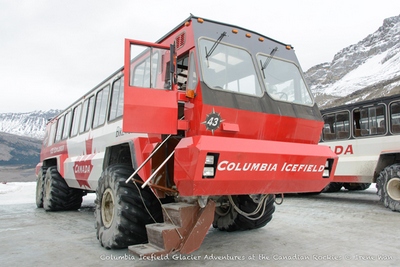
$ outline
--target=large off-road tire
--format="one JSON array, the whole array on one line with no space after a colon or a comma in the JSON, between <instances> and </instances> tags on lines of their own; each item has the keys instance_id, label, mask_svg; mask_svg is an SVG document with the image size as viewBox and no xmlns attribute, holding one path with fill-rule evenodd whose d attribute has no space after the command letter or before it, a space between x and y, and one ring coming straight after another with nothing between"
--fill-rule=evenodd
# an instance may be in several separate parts
<instances>
[{"instance_id":1,"label":"large off-road tire","mask_svg":"<svg viewBox=\"0 0 400 267\"><path fill-rule=\"evenodd\" d=\"M230 202L228 207L224 206L218 207L216 209L213 225L214 228L218 228L219 230L224 231L248 230L260 228L266 225L272 219L272 215L275 210L275 204L274 206L275 196L269 194L265 200L265 207L264 214L262 209L254 215L249 217L256 218L258 219L254 220L250 219L249 218L237 212ZM254 202L250 196L246 195L240 195L238 196L232 196L233 201L240 210L248 213L252 213L258 207L258 203Z\"/></svg>"},{"instance_id":2,"label":"large off-road tire","mask_svg":"<svg viewBox=\"0 0 400 267\"><path fill-rule=\"evenodd\" d=\"M80 208L82 202L82 198L84 194L83 190L71 188L69 187L63 177L58 172L56 167L49 167L46 172L44 181L43 198L43 208L47 211L57 211L76 210Z\"/></svg>"},{"instance_id":3,"label":"large off-road tire","mask_svg":"<svg viewBox=\"0 0 400 267\"><path fill-rule=\"evenodd\" d=\"M369 188L371 184L372 183L345 183L344 182L343 187L346 189L350 191L363 190L365 190Z\"/></svg>"},{"instance_id":4,"label":"large off-road tire","mask_svg":"<svg viewBox=\"0 0 400 267\"><path fill-rule=\"evenodd\" d=\"M43 199L44 183L46 172L46 170L47 168L42 167L39 172L38 175L36 189L36 204L37 208L43 208Z\"/></svg>"},{"instance_id":5,"label":"large off-road tire","mask_svg":"<svg viewBox=\"0 0 400 267\"><path fill-rule=\"evenodd\" d=\"M388 167L381 171L378 177L376 182L377 194L379 196L380 200L384 205L385 207L389 208L393 211L397 211L400 212L400 164L395 164Z\"/></svg>"},{"instance_id":6,"label":"large off-road tire","mask_svg":"<svg viewBox=\"0 0 400 267\"><path fill-rule=\"evenodd\" d=\"M96 207L95 211L96 223L96 231L97 237L102 246L108 249L120 248L124 248L130 245L138 244L147 242L147 235L145 225L148 224L163 221L162 216L161 206L157 199L148 187L141 189L140 184L136 186L133 182L125 183L128 177L133 173L133 169L129 166L120 164L116 164L106 168L99 179L98 186L96 193Z\"/></svg>"},{"instance_id":7,"label":"large off-road tire","mask_svg":"<svg viewBox=\"0 0 400 267\"><path fill-rule=\"evenodd\" d=\"M322 193L327 193L336 192L340 191L343 186L343 183L336 182L332 182L328 184L322 191Z\"/></svg>"}]
</instances>

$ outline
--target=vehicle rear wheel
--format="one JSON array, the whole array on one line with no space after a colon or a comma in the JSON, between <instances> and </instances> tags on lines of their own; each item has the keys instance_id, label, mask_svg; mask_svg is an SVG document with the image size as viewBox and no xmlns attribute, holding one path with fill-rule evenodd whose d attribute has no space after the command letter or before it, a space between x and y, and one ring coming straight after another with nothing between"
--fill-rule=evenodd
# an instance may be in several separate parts
<instances>
[{"instance_id":1,"label":"vehicle rear wheel","mask_svg":"<svg viewBox=\"0 0 400 267\"><path fill-rule=\"evenodd\" d=\"M332 182L328 184L322 191L322 193L327 193L336 192L340 191L343 186L343 183L336 182Z\"/></svg>"},{"instance_id":2,"label":"vehicle rear wheel","mask_svg":"<svg viewBox=\"0 0 400 267\"><path fill-rule=\"evenodd\" d=\"M36 204L37 208L43 208L43 199L44 181L46 173L46 169L43 167L42 167L39 172L38 175L36 189Z\"/></svg>"},{"instance_id":3,"label":"vehicle rear wheel","mask_svg":"<svg viewBox=\"0 0 400 267\"><path fill-rule=\"evenodd\" d=\"M253 200L249 195L240 195L238 196L233 196L229 202L229 205L223 205L216 208L215 216L214 218L213 227L223 231L249 230L263 227L272 219L272 215L275 210L274 203L275 199L274 195L267 195L258 203ZM228 201L228 197L223 197L220 201L227 203ZM258 207L259 211L255 212ZM236 207L232 204L232 200ZM248 215L254 213L254 215Z\"/></svg>"},{"instance_id":4,"label":"vehicle rear wheel","mask_svg":"<svg viewBox=\"0 0 400 267\"><path fill-rule=\"evenodd\" d=\"M101 245L107 249L124 248L130 245L144 243L148 240L145 226L147 224L163 221L161 206L157 199L148 187L142 189L131 182L127 184L125 182L129 176L133 173L133 169L129 166L120 164L116 164L106 168L102 174L98 182L98 187L96 191L96 207L95 211L96 223L96 235Z\"/></svg>"},{"instance_id":5,"label":"vehicle rear wheel","mask_svg":"<svg viewBox=\"0 0 400 267\"><path fill-rule=\"evenodd\" d=\"M345 183L344 182L343 187L346 189L350 191L363 190L365 190L369 188L371 184L372 183Z\"/></svg>"},{"instance_id":6,"label":"vehicle rear wheel","mask_svg":"<svg viewBox=\"0 0 400 267\"><path fill-rule=\"evenodd\" d=\"M80 208L84 194L83 190L71 188L69 187L63 177L58 172L56 167L49 167L46 172L43 188L43 208L47 211L55 211L76 210Z\"/></svg>"},{"instance_id":7,"label":"vehicle rear wheel","mask_svg":"<svg viewBox=\"0 0 400 267\"><path fill-rule=\"evenodd\" d=\"M379 175L376 182L377 193L379 197L381 202L383 203L385 207L389 208L393 211L397 211L400 212L400 164L395 164L385 168Z\"/></svg>"}]
</instances>

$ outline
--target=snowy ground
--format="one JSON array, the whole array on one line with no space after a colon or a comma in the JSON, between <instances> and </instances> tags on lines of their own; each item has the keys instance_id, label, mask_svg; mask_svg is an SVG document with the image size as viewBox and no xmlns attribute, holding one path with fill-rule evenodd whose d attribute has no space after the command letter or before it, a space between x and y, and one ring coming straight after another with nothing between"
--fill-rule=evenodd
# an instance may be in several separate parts
<instances>
[{"instance_id":1,"label":"snowy ground","mask_svg":"<svg viewBox=\"0 0 400 267\"><path fill-rule=\"evenodd\" d=\"M398 233L399 214L384 208L378 200L374 186L365 191L353 192L343 191L336 193L313 195L290 195L285 197L283 205L277 206L273 220L264 228L250 231L227 233L211 228L199 250L190 255L176 255L150 261L145 261L131 255L128 250L106 250L100 246L96 238L94 226L94 194L88 195L79 211L65 212L46 212L42 209L37 209L35 203L35 182L0 184L0 266L7 266L128 266L252 266L397 266L400 259L400 237Z\"/></svg>"},{"instance_id":2,"label":"snowy ground","mask_svg":"<svg viewBox=\"0 0 400 267\"><path fill-rule=\"evenodd\" d=\"M18 204L22 204L35 203L35 192L36 182L28 182L24 183L13 182L5 184L0 183L0 205Z\"/></svg>"},{"instance_id":3,"label":"snowy ground","mask_svg":"<svg viewBox=\"0 0 400 267\"><path fill-rule=\"evenodd\" d=\"M36 182L11 182L9 183L0 183L0 206L5 205L28 204L35 204ZM95 198L95 194L90 194L84 197L84 204L93 203Z\"/></svg>"}]
</instances>

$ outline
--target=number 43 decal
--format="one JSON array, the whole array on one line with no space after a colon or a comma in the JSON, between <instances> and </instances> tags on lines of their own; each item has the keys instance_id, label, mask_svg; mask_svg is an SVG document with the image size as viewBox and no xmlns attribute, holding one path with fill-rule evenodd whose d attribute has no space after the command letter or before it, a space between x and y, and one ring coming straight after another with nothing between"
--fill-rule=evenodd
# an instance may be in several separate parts
<instances>
[{"instance_id":1,"label":"number 43 decal","mask_svg":"<svg viewBox=\"0 0 400 267\"><path fill-rule=\"evenodd\" d=\"M214 131L220 127L220 123L223 121L220 116L220 114L215 112L214 107L212 112L213 113L211 113L207 115L205 121L201 123L204 124L205 124L207 130L210 130L214 135Z\"/></svg>"}]
</instances>

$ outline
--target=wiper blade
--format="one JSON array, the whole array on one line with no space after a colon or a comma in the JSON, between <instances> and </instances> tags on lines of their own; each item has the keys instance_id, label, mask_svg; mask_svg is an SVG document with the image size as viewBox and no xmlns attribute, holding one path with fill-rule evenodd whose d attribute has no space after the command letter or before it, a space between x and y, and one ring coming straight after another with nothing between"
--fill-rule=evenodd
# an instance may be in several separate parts
<instances>
[{"instance_id":1,"label":"wiper blade","mask_svg":"<svg viewBox=\"0 0 400 267\"><path fill-rule=\"evenodd\" d=\"M207 52L207 47L205 47L206 53L206 57L207 61L208 59L212 54L221 41L221 40L228 34L224 31L216 41L211 48L209 52Z\"/></svg>"},{"instance_id":2,"label":"wiper blade","mask_svg":"<svg viewBox=\"0 0 400 267\"><path fill-rule=\"evenodd\" d=\"M273 57L276 52L277 52L278 48L279 47L275 47L271 52L269 57L265 60L264 65L260 59L260 62L262 66L261 71L263 72L264 80L265 78L265 74L264 70L266 69Z\"/></svg>"}]
</instances>

